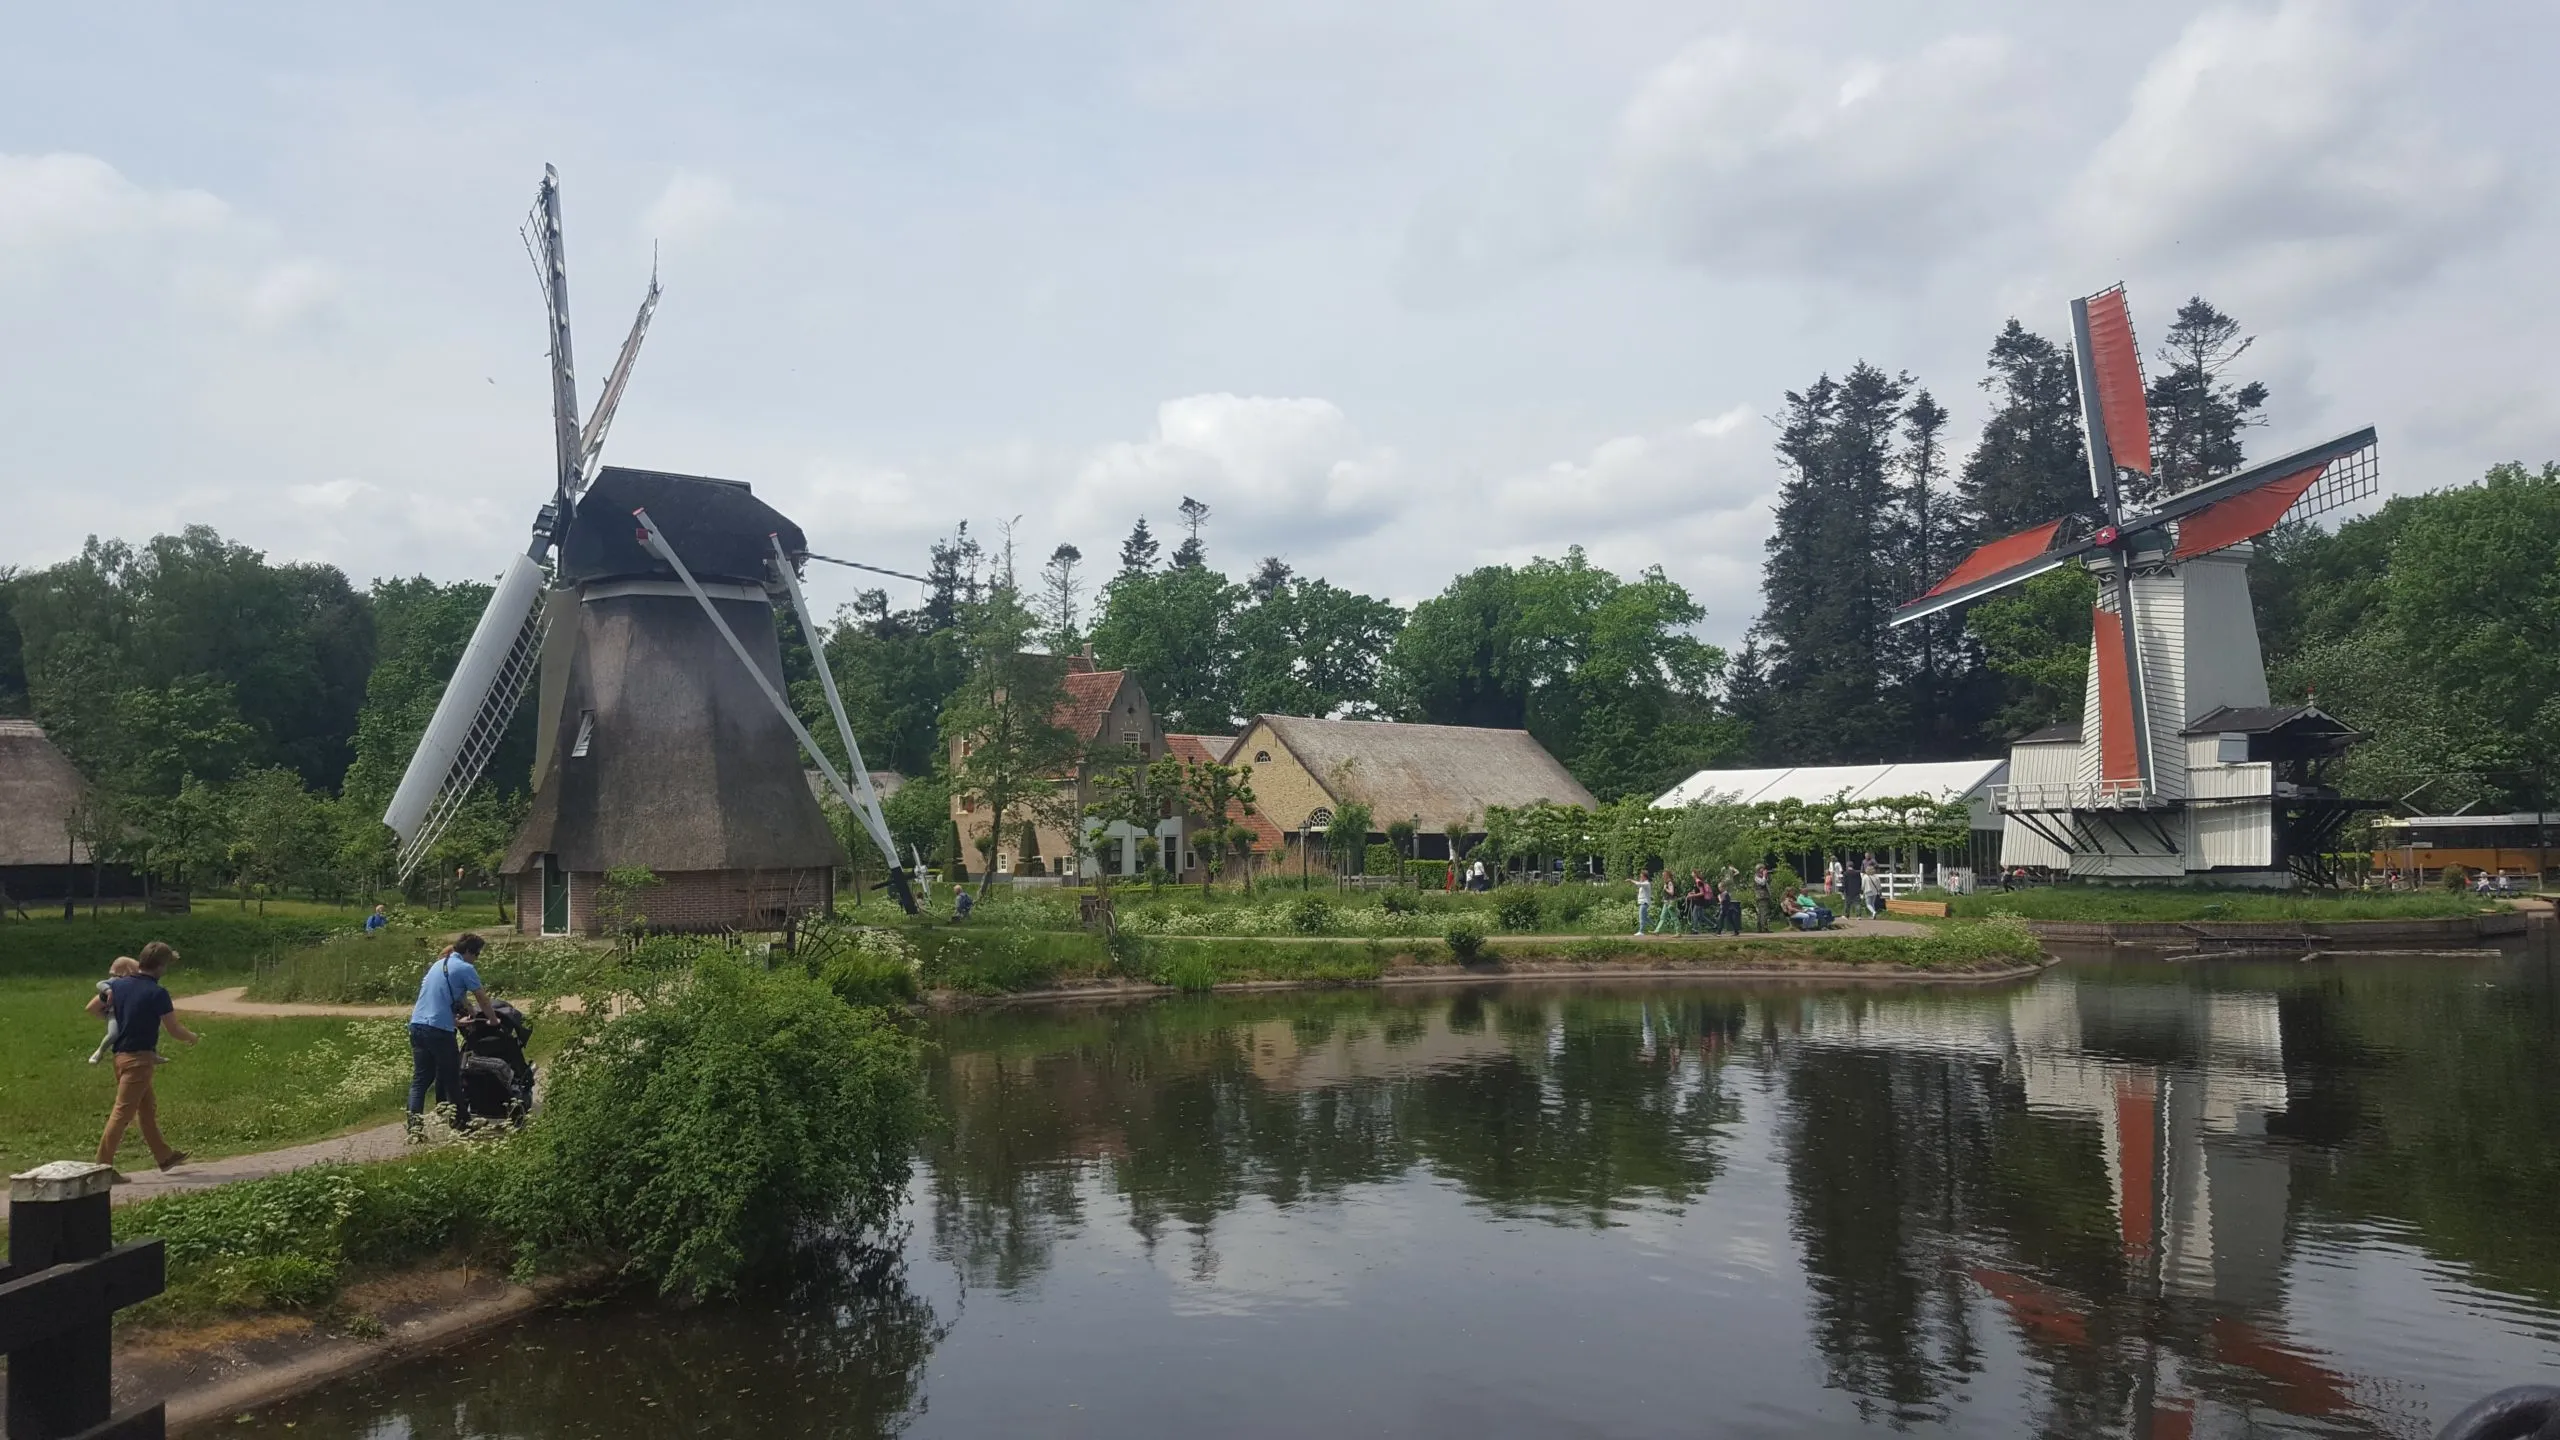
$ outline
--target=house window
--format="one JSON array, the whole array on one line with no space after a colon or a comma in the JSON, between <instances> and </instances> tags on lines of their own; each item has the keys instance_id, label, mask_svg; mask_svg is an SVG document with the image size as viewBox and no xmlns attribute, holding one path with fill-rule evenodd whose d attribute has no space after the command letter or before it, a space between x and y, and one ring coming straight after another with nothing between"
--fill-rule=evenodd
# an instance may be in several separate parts
<instances>
[{"instance_id":1,"label":"house window","mask_svg":"<svg viewBox=\"0 0 2560 1440\"><path fill-rule=\"evenodd\" d=\"M594 711L585 709L582 714L579 730L570 753L574 758L582 758L588 755L594 731Z\"/></svg>"},{"instance_id":2,"label":"house window","mask_svg":"<svg viewBox=\"0 0 2560 1440\"><path fill-rule=\"evenodd\" d=\"M1132 729L1126 729L1121 732L1121 743L1129 745L1138 745L1141 739L1139 731Z\"/></svg>"},{"instance_id":3,"label":"house window","mask_svg":"<svg viewBox=\"0 0 2560 1440\"><path fill-rule=\"evenodd\" d=\"M1256 763L1269 763L1272 759L1271 754L1268 750L1258 750L1254 757Z\"/></svg>"}]
</instances>

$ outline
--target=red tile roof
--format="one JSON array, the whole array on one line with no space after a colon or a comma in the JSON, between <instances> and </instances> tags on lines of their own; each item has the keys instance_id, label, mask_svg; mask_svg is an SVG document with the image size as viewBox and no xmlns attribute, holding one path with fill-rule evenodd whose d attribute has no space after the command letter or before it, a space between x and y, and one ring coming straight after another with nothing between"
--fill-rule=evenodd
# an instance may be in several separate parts
<instances>
[{"instance_id":1,"label":"red tile roof","mask_svg":"<svg viewBox=\"0 0 2560 1440\"><path fill-rule=\"evenodd\" d=\"M1098 738L1120 688L1125 672L1118 670L1106 671L1072 670L1062 678L1063 699L1052 715L1052 722L1068 730L1083 741L1092 742Z\"/></svg>"},{"instance_id":2,"label":"red tile roof","mask_svg":"<svg viewBox=\"0 0 2560 1440\"><path fill-rule=\"evenodd\" d=\"M1235 742L1235 736L1184 734L1167 732L1164 737L1167 753L1181 759L1194 763L1220 762Z\"/></svg>"}]
</instances>

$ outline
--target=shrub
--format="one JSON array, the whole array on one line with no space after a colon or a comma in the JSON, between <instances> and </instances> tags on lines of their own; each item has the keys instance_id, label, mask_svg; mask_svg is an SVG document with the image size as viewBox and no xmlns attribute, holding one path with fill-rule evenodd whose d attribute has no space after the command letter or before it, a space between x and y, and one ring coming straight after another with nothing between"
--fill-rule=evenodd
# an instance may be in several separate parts
<instances>
[{"instance_id":1,"label":"shrub","mask_svg":"<svg viewBox=\"0 0 2560 1440\"><path fill-rule=\"evenodd\" d=\"M1554 888L1547 903L1560 928L1570 928L1591 912L1598 899L1594 889L1588 885L1570 884Z\"/></svg>"},{"instance_id":2,"label":"shrub","mask_svg":"<svg viewBox=\"0 0 2560 1440\"><path fill-rule=\"evenodd\" d=\"M1446 886L1449 866L1449 861L1416 859L1405 862L1405 873L1428 887L1436 889Z\"/></svg>"},{"instance_id":3,"label":"shrub","mask_svg":"<svg viewBox=\"0 0 2560 1440\"><path fill-rule=\"evenodd\" d=\"M1472 965L1481 958L1485 948L1486 936L1478 923L1470 918L1452 922L1444 937L1453 958L1461 965Z\"/></svg>"},{"instance_id":4,"label":"shrub","mask_svg":"<svg viewBox=\"0 0 2560 1440\"><path fill-rule=\"evenodd\" d=\"M1186 950L1171 955L1156 974L1158 983L1186 992L1203 992L1212 989L1218 981L1218 966L1211 957L1198 951Z\"/></svg>"},{"instance_id":5,"label":"shrub","mask_svg":"<svg viewBox=\"0 0 2560 1440\"><path fill-rule=\"evenodd\" d=\"M1501 928L1515 933L1533 931L1542 923L1542 907L1536 890L1523 886L1506 887L1496 904L1496 916Z\"/></svg>"},{"instance_id":6,"label":"shrub","mask_svg":"<svg viewBox=\"0 0 2560 1440\"><path fill-rule=\"evenodd\" d=\"M1419 897L1413 892L1401 889L1385 891L1380 901L1381 909L1390 914L1401 915L1416 913L1421 909Z\"/></svg>"},{"instance_id":7,"label":"shrub","mask_svg":"<svg viewBox=\"0 0 2560 1440\"><path fill-rule=\"evenodd\" d=\"M546 1113L520 1139L522 1163L511 1168L499 1214L529 1257L599 1250L619 1255L669 1293L697 1298L730 1290L751 1269L784 1253L795 1234L830 1221L861 1229L883 1221L902 1195L912 1144L924 1120L916 1043L879 1013L846 1006L825 986L793 969L768 974L711 954L687 982L660 985L568 1048L552 1066Z\"/></svg>"},{"instance_id":8,"label":"shrub","mask_svg":"<svg viewBox=\"0 0 2560 1440\"><path fill-rule=\"evenodd\" d=\"M1334 907L1323 897L1309 893L1302 896L1289 907L1289 920L1292 931L1304 935L1325 935L1335 933L1339 927Z\"/></svg>"},{"instance_id":9,"label":"shrub","mask_svg":"<svg viewBox=\"0 0 2560 1440\"><path fill-rule=\"evenodd\" d=\"M1396 846L1390 843L1368 844L1363 855L1363 872L1371 876L1394 877L1402 872L1403 858Z\"/></svg>"}]
</instances>

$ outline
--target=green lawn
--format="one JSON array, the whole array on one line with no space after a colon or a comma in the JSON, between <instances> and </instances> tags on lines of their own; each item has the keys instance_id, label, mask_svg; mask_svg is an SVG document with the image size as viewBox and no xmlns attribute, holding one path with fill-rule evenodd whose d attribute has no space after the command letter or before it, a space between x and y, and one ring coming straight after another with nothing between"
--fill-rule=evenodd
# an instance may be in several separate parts
<instances>
[{"instance_id":1,"label":"green lawn","mask_svg":"<svg viewBox=\"0 0 2560 1440\"><path fill-rule=\"evenodd\" d=\"M240 981L237 972L184 973L172 975L180 1019L204 1037L192 1048L164 1037L163 1053L173 1057L156 1079L162 1130L171 1144L202 1158L275 1148L394 1117L404 1099L410 1061L404 1029L398 1020L187 1018L186 994ZM95 976L16 976L0 978L0 1163L9 1174L54 1159L87 1159L92 1154L113 1097L113 1066L85 1062L103 1027L83 1010ZM129 1131L121 1161L145 1169L150 1162L137 1134Z\"/></svg>"},{"instance_id":2,"label":"green lawn","mask_svg":"<svg viewBox=\"0 0 2560 1440\"><path fill-rule=\"evenodd\" d=\"M2013 914L2031 920L2098 922L2255 921L2304 921L2448 917L2484 913L2504 908L2500 902L2442 890L2390 892L2289 892L2172 886L2142 887L2069 885L2026 889L2010 893L1991 891L1952 899L1953 914L1959 917Z\"/></svg>"}]
</instances>

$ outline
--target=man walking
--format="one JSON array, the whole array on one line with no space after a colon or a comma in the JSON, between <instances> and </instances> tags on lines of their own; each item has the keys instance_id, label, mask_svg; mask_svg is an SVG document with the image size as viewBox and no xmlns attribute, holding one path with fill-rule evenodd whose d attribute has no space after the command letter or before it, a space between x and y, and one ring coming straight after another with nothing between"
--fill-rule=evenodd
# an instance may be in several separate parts
<instances>
[{"instance_id":1,"label":"man walking","mask_svg":"<svg viewBox=\"0 0 2560 1440\"><path fill-rule=\"evenodd\" d=\"M113 1016L117 1028L113 1046L116 1081L115 1101L95 1157L98 1164L112 1165L128 1126L137 1125L160 1170L168 1171L187 1159L185 1153L171 1148L160 1134L156 1116L155 1071L163 1059L157 1052L159 1033L164 1025L172 1035L192 1046L200 1039L174 1017L172 1000L159 978L179 956L165 941L146 943L137 957L138 973L109 979L104 993L93 995L86 1008L95 1016ZM115 1183L125 1180L118 1172Z\"/></svg>"},{"instance_id":2,"label":"man walking","mask_svg":"<svg viewBox=\"0 0 2560 1440\"><path fill-rule=\"evenodd\" d=\"M466 932L425 972L408 1027L413 1059L413 1075L407 1099L408 1129L412 1140L422 1137L425 1094L432 1082L440 1111L449 1108L458 1123L462 1098L459 1043L456 1015L467 995L484 1018L492 1014L492 1007L473 962L486 946L483 938Z\"/></svg>"}]
</instances>

